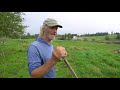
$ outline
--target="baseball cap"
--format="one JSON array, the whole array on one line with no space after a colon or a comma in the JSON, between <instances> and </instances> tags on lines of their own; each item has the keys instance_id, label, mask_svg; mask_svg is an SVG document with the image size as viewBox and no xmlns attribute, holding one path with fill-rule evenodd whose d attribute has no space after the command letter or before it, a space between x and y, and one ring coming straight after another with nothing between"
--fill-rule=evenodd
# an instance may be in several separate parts
<instances>
[{"instance_id":1,"label":"baseball cap","mask_svg":"<svg viewBox=\"0 0 120 90\"><path fill-rule=\"evenodd\" d=\"M56 26L62 28L62 25L58 24L58 23L55 19L51 18L47 18L43 23L43 25L46 25L51 27Z\"/></svg>"}]
</instances>

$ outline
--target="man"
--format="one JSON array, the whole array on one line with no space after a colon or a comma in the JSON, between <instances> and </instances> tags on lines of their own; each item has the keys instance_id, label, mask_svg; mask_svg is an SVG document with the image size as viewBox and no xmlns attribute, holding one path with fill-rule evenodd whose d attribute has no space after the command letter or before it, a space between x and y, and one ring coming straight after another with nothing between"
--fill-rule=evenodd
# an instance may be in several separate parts
<instances>
[{"instance_id":1,"label":"man","mask_svg":"<svg viewBox=\"0 0 120 90\"><path fill-rule=\"evenodd\" d=\"M59 28L57 27L62 28L62 26L58 24L58 23L55 19L49 18L47 18L43 23L42 27L41 28L39 36L35 41L31 43L28 49L28 64L29 72L32 78L54 78L56 77L55 72L55 66L60 59L66 57L67 55L67 53L64 47L60 46L58 46L55 48L53 48L52 41L57 34L57 29Z\"/></svg>"}]
</instances>

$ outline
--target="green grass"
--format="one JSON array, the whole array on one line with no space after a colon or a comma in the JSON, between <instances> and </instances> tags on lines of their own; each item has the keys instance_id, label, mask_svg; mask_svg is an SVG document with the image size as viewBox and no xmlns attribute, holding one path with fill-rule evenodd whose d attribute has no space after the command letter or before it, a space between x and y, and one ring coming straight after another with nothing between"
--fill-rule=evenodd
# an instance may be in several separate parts
<instances>
[{"instance_id":1,"label":"green grass","mask_svg":"<svg viewBox=\"0 0 120 90\"><path fill-rule=\"evenodd\" d=\"M91 42L74 41L57 41L54 43L59 42L59 45L61 45L65 47L68 52L68 58L67 58L69 62L78 76L78 77L83 78L109 78L116 77L114 78L120 77L120 55L113 52L113 50L118 49L120 49L120 45L111 44L107 44ZM69 71L67 70L69 69L64 69L62 68L64 64L65 63L59 63L57 64L60 69L61 70L57 71L57 76L60 77L66 77L66 74L58 74L61 72L65 73ZM70 71L68 76L68 73L67 73L68 77L72 77ZM60 64L62 65L59 65Z\"/></svg>"},{"instance_id":2,"label":"green grass","mask_svg":"<svg viewBox=\"0 0 120 90\"><path fill-rule=\"evenodd\" d=\"M68 55L67 59L69 63L72 67L76 73L79 78L120 78L120 54L114 53L114 50L119 49L120 51L120 45L118 44L109 44L92 42L76 41L64 40L66 41L60 40L54 40L53 43L54 46L64 46L66 49L68 53ZM8 39L5 44L6 45L0 45L0 78L28 78L30 77L28 72L27 55L27 49L28 45L35 39L27 39L20 41L17 39ZM63 61L59 62L58 62L56 66L56 74L57 78L73 78L73 77L68 68Z\"/></svg>"}]
</instances>

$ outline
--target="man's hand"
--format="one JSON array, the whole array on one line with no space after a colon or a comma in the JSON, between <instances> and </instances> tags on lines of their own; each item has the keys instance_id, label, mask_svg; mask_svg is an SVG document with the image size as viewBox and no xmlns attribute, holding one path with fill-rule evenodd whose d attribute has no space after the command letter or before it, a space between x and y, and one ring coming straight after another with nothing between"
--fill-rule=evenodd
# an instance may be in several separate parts
<instances>
[{"instance_id":1,"label":"man's hand","mask_svg":"<svg viewBox=\"0 0 120 90\"><path fill-rule=\"evenodd\" d=\"M64 47L60 46L56 46L58 47L54 48L53 53L53 57L57 58L59 61L62 57L63 58L67 56L67 53Z\"/></svg>"}]
</instances>

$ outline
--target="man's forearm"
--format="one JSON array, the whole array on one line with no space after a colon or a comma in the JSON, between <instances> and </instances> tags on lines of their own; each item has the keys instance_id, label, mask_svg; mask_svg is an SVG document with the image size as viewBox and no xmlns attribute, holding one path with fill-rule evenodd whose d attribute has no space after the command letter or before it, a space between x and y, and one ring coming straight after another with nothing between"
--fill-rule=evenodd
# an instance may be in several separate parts
<instances>
[{"instance_id":1,"label":"man's forearm","mask_svg":"<svg viewBox=\"0 0 120 90\"><path fill-rule=\"evenodd\" d=\"M48 59L48 62L47 62L41 66L40 66L34 70L32 72L32 77L35 78L40 78L44 76L44 75L48 73L48 72L57 62L56 58L57 59L56 57L52 57L49 61Z\"/></svg>"}]
</instances>

